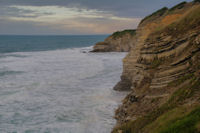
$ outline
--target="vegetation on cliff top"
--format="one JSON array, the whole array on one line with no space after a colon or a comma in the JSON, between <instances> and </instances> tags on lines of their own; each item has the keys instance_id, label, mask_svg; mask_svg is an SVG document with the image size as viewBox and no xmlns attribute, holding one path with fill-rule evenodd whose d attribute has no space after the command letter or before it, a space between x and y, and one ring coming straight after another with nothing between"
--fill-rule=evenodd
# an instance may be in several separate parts
<instances>
[{"instance_id":1,"label":"vegetation on cliff top","mask_svg":"<svg viewBox=\"0 0 200 133\"><path fill-rule=\"evenodd\" d=\"M195 9L189 13L189 14L178 21L166 27L166 29L165 29L168 34L173 36L175 35L184 33L184 31L188 31L191 30L197 26L200 25L200 9L199 7Z\"/></svg>"},{"instance_id":2,"label":"vegetation on cliff top","mask_svg":"<svg viewBox=\"0 0 200 133\"><path fill-rule=\"evenodd\" d=\"M134 41L133 43L131 42L133 38L134 38L136 34L136 30L128 29L130 30L118 31L116 32L111 35L104 40L103 42L99 42L94 46L92 51L90 52L128 52L134 44Z\"/></svg>"},{"instance_id":3,"label":"vegetation on cliff top","mask_svg":"<svg viewBox=\"0 0 200 133\"><path fill-rule=\"evenodd\" d=\"M134 30L128 29L130 30L118 31L116 32L111 35L113 38L117 38L121 37L126 34L129 34L133 36L136 34L136 30Z\"/></svg>"},{"instance_id":4,"label":"vegetation on cliff top","mask_svg":"<svg viewBox=\"0 0 200 133\"><path fill-rule=\"evenodd\" d=\"M183 8L186 3L187 5L187 2L183 1L185 2L178 3L180 4L173 6L175 7L170 8L169 11L174 11L174 10Z\"/></svg>"},{"instance_id":5,"label":"vegetation on cliff top","mask_svg":"<svg viewBox=\"0 0 200 133\"><path fill-rule=\"evenodd\" d=\"M151 14L152 15L147 16L143 19L142 20L140 23L140 24L147 20L156 19L153 17L158 17L158 18L164 15L165 14L166 15L173 12L174 11L178 9L180 9L184 8L184 6L188 3L185 1L183 2L182 2L169 9L166 7L164 7L158 10ZM199 3L200 1L200 0L194 0L193 3Z\"/></svg>"},{"instance_id":6,"label":"vegetation on cliff top","mask_svg":"<svg viewBox=\"0 0 200 133\"><path fill-rule=\"evenodd\" d=\"M151 33L152 36L157 35L155 36L159 36L159 35L164 33L165 35L169 35L173 37L177 37L179 35L183 35L181 34L188 33L184 31L188 31L188 32L192 30L199 25L200 25L200 6L197 6L193 8L188 14L184 16L184 15L176 20L176 21L166 26L162 27L158 27L155 31ZM176 6L171 9L171 10L173 9L174 10L182 5L184 5L184 2ZM173 12L172 10L171 12Z\"/></svg>"},{"instance_id":7,"label":"vegetation on cliff top","mask_svg":"<svg viewBox=\"0 0 200 133\"><path fill-rule=\"evenodd\" d=\"M163 7L163 8L158 10L152 14L144 18L140 23L142 23L148 19L153 18L151 17L156 16L160 17L161 16L168 11L168 8L167 7Z\"/></svg>"}]
</instances>

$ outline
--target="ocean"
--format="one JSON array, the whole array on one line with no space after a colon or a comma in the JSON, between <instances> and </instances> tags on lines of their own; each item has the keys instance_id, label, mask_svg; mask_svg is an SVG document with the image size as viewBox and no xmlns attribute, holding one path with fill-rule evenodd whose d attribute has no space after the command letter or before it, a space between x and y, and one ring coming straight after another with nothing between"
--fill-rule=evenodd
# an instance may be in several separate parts
<instances>
[{"instance_id":1,"label":"ocean","mask_svg":"<svg viewBox=\"0 0 200 133\"><path fill-rule=\"evenodd\" d=\"M127 94L120 92L114 91L113 86L120 80L120 76L122 72L122 59L125 57L126 53L92 53L88 52L96 42L103 41L107 36L101 35L103 36L0 36L0 133L109 133L112 129L116 122L114 118L114 111L119 105L122 99Z\"/></svg>"}]
</instances>

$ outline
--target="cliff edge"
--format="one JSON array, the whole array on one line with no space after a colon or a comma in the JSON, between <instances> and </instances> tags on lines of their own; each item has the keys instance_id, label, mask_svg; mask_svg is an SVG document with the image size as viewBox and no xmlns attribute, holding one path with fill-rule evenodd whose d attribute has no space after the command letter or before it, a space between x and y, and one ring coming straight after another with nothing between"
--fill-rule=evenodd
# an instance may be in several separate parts
<instances>
[{"instance_id":1,"label":"cliff edge","mask_svg":"<svg viewBox=\"0 0 200 133\"><path fill-rule=\"evenodd\" d=\"M119 31L114 33L107 38L102 42L97 43L93 48L94 49L90 52L126 52L130 51L130 49L134 46L135 42L135 38L136 32L135 30L125 30L123 31Z\"/></svg>"},{"instance_id":2,"label":"cliff edge","mask_svg":"<svg viewBox=\"0 0 200 133\"><path fill-rule=\"evenodd\" d=\"M134 40L135 42L133 47L123 61L123 73L121 77L121 81L116 85L114 89L119 90L129 90L130 92L127 97L123 100L123 104L117 109L115 117L117 120L117 124L112 133L191 133L196 133L200 132L200 1L196 0L188 3L187 2L183 2L170 9L165 7L143 19L139 25Z\"/></svg>"}]
</instances>

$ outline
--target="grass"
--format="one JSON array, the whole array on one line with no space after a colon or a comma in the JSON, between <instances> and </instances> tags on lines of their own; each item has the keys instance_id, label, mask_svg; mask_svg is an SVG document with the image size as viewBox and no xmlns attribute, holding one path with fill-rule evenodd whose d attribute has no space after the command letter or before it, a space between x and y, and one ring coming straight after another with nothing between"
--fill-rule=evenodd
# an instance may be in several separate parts
<instances>
[{"instance_id":1,"label":"grass","mask_svg":"<svg viewBox=\"0 0 200 133\"><path fill-rule=\"evenodd\" d=\"M200 80L196 78L193 76L191 76L190 79L191 79L190 83L182 88L181 88L174 92L174 93L171 97L166 103L156 110L150 113L145 116L139 118L135 121L131 121L123 125L119 128L114 130L113 133L117 133L117 130L122 130L123 132L124 133L137 133L141 132L142 129L152 123L161 116L170 111L178 107L178 105L180 105L187 99L188 99L194 95L197 90L199 90L200 84ZM179 125L184 124L184 125L189 124L186 118L184 118L182 123L178 124L178 121L176 125L171 125L171 127L169 129L170 132L168 132L168 128L164 129L163 130L161 133L180 133L178 132L171 132L176 126L179 127ZM190 131L194 129L185 129L185 131ZM182 132L185 133L191 133L189 132ZM188 78L190 76L186 76L185 79L186 77ZM168 127L168 125L164 125L167 127ZM181 78L180 81L183 81ZM191 123L191 125L193 124L195 123ZM188 127L190 128L192 126ZM179 130L178 128L177 130ZM193 126L194 128L194 125Z\"/></svg>"},{"instance_id":2,"label":"grass","mask_svg":"<svg viewBox=\"0 0 200 133\"><path fill-rule=\"evenodd\" d=\"M174 121L167 124L166 127L159 133L198 133L198 131L196 127L196 126L200 120L200 107L195 108L192 112L187 115L184 116L184 117L177 119Z\"/></svg>"},{"instance_id":3,"label":"grass","mask_svg":"<svg viewBox=\"0 0 200 133\"><path fill-rule=\"evenodd\" d=\"M136 30L125 30L123 31L118 31L112 34L112 37L115 38L121 37L126 34L129 34L133 36L136 35Z\"/></svg>"},{"instance_id":4,"label":"grass","mask_svg":"<svg viewBox=\"0 0 200 133\"><path fill-rule=\"evenodd\" d=\"M178 21L172 22L174 23L168 25L164 27L160 27L155 30L155 32L152 32L151 35L154 36L160 36L160 34L164 34L169 35L176 38L177 36L182 35L189 32L190 31L196 28L200 25L200 9L199 7L195 7L197 8L194 8L185 16L178 19L176 20ZM182 5L182 7L184 3L183 3L178 6ZM173 9L172 7L171 10ZM170 11L169 12L170 14Z\"/></svg>"},{"instance_id":5,"label":"grass","mask_svg":"<svg viewBox=\"0 0 200 133\"><path fill-rule=\"evenodd\" d=\"M185 100L190 98L194 95L196 91L199 91L200 87L200 79L194 76L194 74L189 74L187 75L182 77L177 80L178 84L176 84L177 87L177 85L182 83L186 80L190 79L190 82L186 85L180 88L176 91L173 94L168 101L168 102L163 105L163 108L171 109L179 105L180 104L182 104Z\"/></svg>"},{"instance_id":6,"label":"grass","mask_svg":"<svg viewBox=\"0 0 200 133\"><path fill-rule=\"evenodd\" d=\"M188 15L181 19L177 22L171 24L164 29L169 35L177 37L176 36L179 34L188 33L184 31L189 31L199 26L200 24L200 8L197 8L195 9L188 14Z\"/></svg>"},{"instance_id":7,"label":"grass","mask_svg":"<svg viewBox=\"0 0 200 133\"><path fill-rule=\"evenodd\" d=\"M182 2L168 10L170 11L170 12L175 10L178 9L182 9L185 5L186 4L188 3L185 1L183 2Z\"/></svg>"},{"instance_id":8,"label":"grass","mask_svg":"<svg viewBox=\"0 0 200 133\"><path fill-rule=\"evenodd\" d=\"M193 110L198 106L192 106L189 108L186 106L180 106L182 107L178 107L168 111L162 115L157 118L154 122L145 127L144 131L149 131L149 133L160 133L166 131L169 126L172 123L176 122L176 121L181 119L189 114L191 114L189 113ZM152 130L149 130L150 129Z\"/></svg>"},{"instance_id":9,"label":"grass","mask_svg":"<svg viewBox=\"0 0 200 133\"><path fill-rule=\"evenodd\" d=\"M200 132L200 123L199 121L196 125L197 130Z\"/></svg>"},{"instance_id":10,"label":"grass","mask_svg":"<svg viewBox=\"0 0 200 133\"><path fill-rule=\"evenodd\" d=\"M199 86L200 88L200 81L198 80L196 81L191 81L190 85L186 86L184 86L184 87L177 90L172 96L168 102L169 105L170 103L170 106L174 106L179 103L182 103L184 100L189 98L193 96L195 92L198 88ZM191 88L190 86L191 84Z\"/></svg>"},{"instance_id":11,"label":"grass","mask_svg":"<svg viewBox=\"0 0 200 133\"><path fill-rule=\"evenodd\" d=\"M163 8L158 10L152 14L144 18L141 22L142 23L148 19L154 16L158 16L159 17L163 15L165 13L167 13L165 12L169 10L168 9L167 7L163 7Z\"/></svg>"}]
</instances>

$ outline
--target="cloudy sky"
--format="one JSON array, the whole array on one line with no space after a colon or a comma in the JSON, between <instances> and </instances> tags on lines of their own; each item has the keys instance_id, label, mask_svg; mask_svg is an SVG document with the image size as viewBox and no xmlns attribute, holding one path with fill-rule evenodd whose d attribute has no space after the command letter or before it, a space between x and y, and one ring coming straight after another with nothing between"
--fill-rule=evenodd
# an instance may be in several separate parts
<instances>
[{"instance_id":1,"label":"cloudy sky","mask_svg":"<svg viewBox=\"0 0 200 133\"><path fill-rule=\"evenodd\" d=\"M109 34L117 30L130 29L136 28L141 19L152 12L165 6L170 7L183 1L181 0L0 0L0 34L27 34L31 35L40 34L40 35L49 34L49 35L56 34L62 35L63 34L100 34Z\"/></svg>"}]
</instances>

